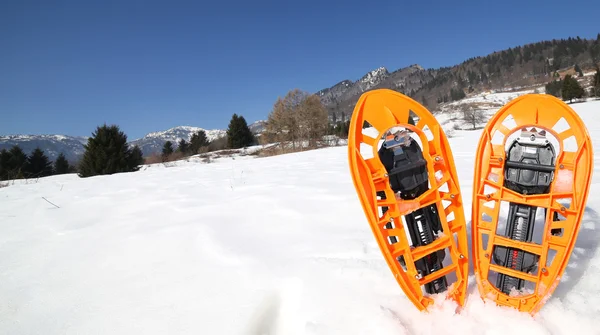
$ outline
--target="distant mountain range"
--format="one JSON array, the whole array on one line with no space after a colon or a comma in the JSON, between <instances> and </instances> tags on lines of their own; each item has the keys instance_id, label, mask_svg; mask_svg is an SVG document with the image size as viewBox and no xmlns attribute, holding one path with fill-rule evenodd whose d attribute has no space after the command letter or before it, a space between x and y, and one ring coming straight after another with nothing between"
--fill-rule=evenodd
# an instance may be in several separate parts
<instances>
[{"instance_id":1,"label":"distant mountain range","mask_svg":"<svg viewBox=\"0 0 600 335\"><path fill-rule=\"evenodd\" d=\"M44 151L46 155L52 160L55 160L61 152L66 156L67 160L76 161L84 152L83 144L87 143L87 137L77 137L61 135L9 135L7 136L0 136L0 150L4 149L8 150L15 145L17 145L27 154L28 154L38 147Z\"/></svg>"},{"instance_id":2,"label":"distant mountain range","mask_svg":"<svg viewBox=\"0 0 600 335\"><path fill-rule=\"evenodd\" d=\"M356 81L343 80L332 86L316 92L327 109L331 122L350 120L352 111L361 94L371 89L388 88L409 95L434 111L441 104L462 99L466 94L498 89L529 87L546 83L566 73L576 73L576 69L590 70L600 63L600 33L596 39L571 38L538 42L498 51L483 57L474 57L454 66L434 69L426 69L419 65L415 64L390 72L384 67L380 67L367 73ZM76 137L60 135L12 135L0 137L0 150L18 144L27 154L39 146L53 161L61 151L72 161L76 161L84 152L83 144L87 142L87 137ZM150 133L129 143L140 146L144 155L160 152L166 140L175 143L183 138L189 141L193 133L203 128L184 126L180 126L163 131ZM248 125L255 134L263 131L267 121L262 120ZM205 130L210 141L225 135L225 130Z\"/></svg>"},{"instance_id":3,"label":"distant mountain range","mask_svg":"<svg viewBox=\"0 0 600 335\"><path fill-rule=\"evenodd\" d=\"M178 126L164 131L154 132L150 133L139 139L130 142L130 145L137 145L145 156L160 152L167 141L171 141L176 148L178 143L182 138L189 142L193 134L201 130L205 131L208 140L211 141L226 135L226 130L215 129L209 130L197 127L185 126Z\"/></svg>"},{"instance_id":4,"label":"distant mountain range","mask_svg":"<svg viewBox=\"0 0 600 335\"><path fill-rule=\"evenodd\" d=\"M61 152L65 155L67 159L73 162L77 161L84 152L84 144L87 143L88 137L79 137L63 135L10 135L6 136L0 136L0 150L5 149L9 150L12 146L17 145L27 154L39 146L51 160L55 160ZM211 141L226 135L226 130L216 129L209 130L198 127L186 126L177 126L164 131L153 132L148 134L141 138L129 142L130 146L138 145L145 156L160 152L167 141L171 141L175 147L182 138L189 142L194 133L200 130L204 130L209 141ZM264 128L265 121L258 121L249 125L249 128L255 133L260 133Z\"/></svg>"}]
</instances>

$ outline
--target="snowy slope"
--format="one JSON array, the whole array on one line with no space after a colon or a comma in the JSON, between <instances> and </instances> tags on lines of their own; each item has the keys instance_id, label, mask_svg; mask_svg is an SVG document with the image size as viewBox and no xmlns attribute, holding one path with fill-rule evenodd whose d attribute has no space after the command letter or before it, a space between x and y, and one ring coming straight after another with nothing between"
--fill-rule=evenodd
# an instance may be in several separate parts
<instances>
[{"instance_id":1,"label":"snowy slope","mask_svg":"<svg viewBox=\"0 0 600 335\"><path fill-rule=\"evenodd\" d=\"M209 164L193 161L167 168L152 168L133 173L80 179L73 175L47 177L30 184L20 182L0 190L0 334L262 334L430 334L598 334L597 317L600 313L600 254L599 199L590 197L581 232L563 282L536 318L508 309L481 302L472 277L467 305L458 315L450 302L420 314L402 293L383 260L370 231L353 188L347 164L346 146L258 159L228 159ZM470 211L474 157L479 131L456 131L451 142L456 159L467 216ZM600 101L572 105L585 120L596 147L600 147ZM591 193L600 192L600 164L597 160ZM42 197L61 207L56 208Z\"/></svg>"}]
</instances>

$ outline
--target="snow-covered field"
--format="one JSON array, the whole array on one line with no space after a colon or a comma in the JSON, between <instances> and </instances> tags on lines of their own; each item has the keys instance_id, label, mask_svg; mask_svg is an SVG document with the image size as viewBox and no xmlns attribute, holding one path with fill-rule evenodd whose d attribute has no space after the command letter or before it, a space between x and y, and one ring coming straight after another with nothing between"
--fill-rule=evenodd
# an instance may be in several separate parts
<instances>
[{"instance_id":1,"label":"snow-covered field","mask_svg":"<svg viewBox=\"0 0 600 335\"><path fill-rule=\"evenodd\" d=\"M80 179L74 175L56 176L0 188L0 334L431 334L600 334L597 322L600 311L600 253L599 200L593 196L600 191L600 165L597 158L592 190L579 239L562 284L536 317L481 302L472 277L466 307L458 314L450 301L435 307L428 313L419 313L401 292L379 252L354 191L347 163L346 146L306 152L258 159L222 159L210 164L192 160L166 168L150 168L134 173ZM480 131L456 131L450 140L456 160L467 217L470 212L474 155ZM571 105L580 113L594 138L594 145L600 149L600 100Z\"/></svg>"}]
</instances>

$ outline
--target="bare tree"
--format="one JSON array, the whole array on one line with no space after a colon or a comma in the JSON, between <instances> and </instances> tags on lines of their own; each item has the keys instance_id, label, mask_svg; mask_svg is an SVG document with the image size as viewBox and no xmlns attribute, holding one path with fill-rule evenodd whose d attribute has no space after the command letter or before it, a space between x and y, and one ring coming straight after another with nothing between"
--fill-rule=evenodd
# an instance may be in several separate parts
<instances>
[{"instance_id":1,"label":"bare tree","mask_svg":"<svg viewBox=\"0 0 600 335\"><path fill-rule=\"evenodd\" d=\"M327 110L316 95L312 95L299 89L295 89L288 92L284 98L278 98L273 107L273 111L269 114L265 130L261 137L262 144L278 142L283 146L287 143L291 143L292 148L295 152L298 144L303 149L302 141L307 141L311 147L316 147L317 139L326 133L328 124L328 119Z\"/></svg>"},{"instance_id":2,"label":"bare tree","mask_svg":"<svg viewBox=\"0 0 600 335\"><path fill-rule=\"evenodd\" d=\"M326 134L328 125L328 114L326 109L317 95L310 95L304 99L299 107L299 112L297 113L300 132L300 137L304 140L308 140L309 146L313 148L316 147L317 140Z\"/></svg>"},{"instance_id":3,"label":"bare tree","mask_svg":"<svg viewBox=\"0 0 600 335\"><path fill-rule=\"evenodd\" d=\"M464 121L470 123L472 126L474 131L476 129L477 125L485 122L486 120L483 111L479 110L475 110L472 106L468 106L463 109L463 117Z\"/></svg>"}]
</instances>

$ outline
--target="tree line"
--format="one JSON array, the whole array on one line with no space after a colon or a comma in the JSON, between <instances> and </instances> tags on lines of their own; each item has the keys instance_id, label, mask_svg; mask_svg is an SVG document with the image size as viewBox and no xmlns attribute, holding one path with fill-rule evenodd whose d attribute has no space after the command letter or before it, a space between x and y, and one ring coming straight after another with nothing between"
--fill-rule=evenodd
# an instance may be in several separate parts
<instances>
[{"instance_id":1,"label":"tree line","mask_svg":"<svg viewBox=\"0 0 600 335\"><path fill-rule=\"evenodd\" d=\"M0 152L0 180L25 179L36 178L62 174L71 173L75 171L75 167L70 165L64 154L61 152L54 162L49 159L43 150L38 147L28 155L17 145L13 145L9 150L3 148Z\"/></svg>"},{"instance_id":2,"label":"tree line","mask_svg":"<svg viewBox=\"0 0 600 335\"><path fill-rule=\"evenodd\" d=\"M142 151L137 145L129 146L127 136L118 125L110 125L104 124L96 128L84 146L84 154L76 164L70 164L62 152L53 163L39 147L27 155L17 144L9 150L3 149L0 153L0 180L6 180L43 177L60 174L75 173L80 177L86 177L138 171L143 164L148 163L148 157L144 157ZM224 137L209 141L204 131L195 132L189 141L182 139L178 142L176 148L170 140L163 146L162 156L166 161L168 156L178 152L182 158L204 152L208 152L227 148L236 149L253 145L258 143L243 116L233 114L226 133Z\"/></svg>"},{"instance_id":3,"label":"tree line","mask_svg":"<svg viewBox=\"0 0 600 335\"><path fill-rule=\"evenodd\" d=\"M253 134L243 115L233 114L228 125L225 136L209 141L205 132L201 130L193 134L189 140L182 139L175 143L167 141L159 154L159 161L165 162L207 152L225 149L237 149L259 144L275 144L284 151L305 150L327 145L326 135L333 135L338 138L348 137L349 120L343 119L330 122L327 111L318 96L294 88L285 97L277 99L266 121L265 130L257 136ZM116 125L104 124L96 128L84 146L84 152L79 162L71 166L62 153L58 157L55 162L51 162L41 149L37 148L28 156L17 146L0 152L0 176L1 180L51 176L55 174L74 173L81 177L138 171L142 165L149 162L149 156L145 158L139 146L129 146L127 135Z\"/></svg>"},{"instance_id":4,"label":"tree line","mask_svg":"<svg viewBox=\"0 0 600 335\"><path fill-rule=\"evenodd\" d=\"M227 149L238 149L258 144L258 140L252 132L243 116L234 113L231 118L225 136L214 139L210 142L204 130L200 130L191 135L189 142L182 138L176 143L169 141L165 142L159 160L163 162L176 160L191 156L198 154Z\"/></svg>"},{"instance_id":5,"label":"tree line","mask_svg":"<svg viewBox=\"0 0 600 335\"><path fill-rule=\"evenodd\" d=\"M151 157L143 157L142 152L137 145L131 148L127 143L127 136L115 125L107 126L106 124L97 128L84 147L85 151L77 172L80 177L85 177L123 172L133 172L138 171L142 164L149 163L166 162L180 159L201 153L225 149L236 149L256 144L257 140L252 133L244 117L240 115L233 114L224 137L219 138L209 141L205 132L201 130L194 133L189 140L181 139L176 143L169 141L165 142L157 161Z\"/></svg>"}]
</instances>

